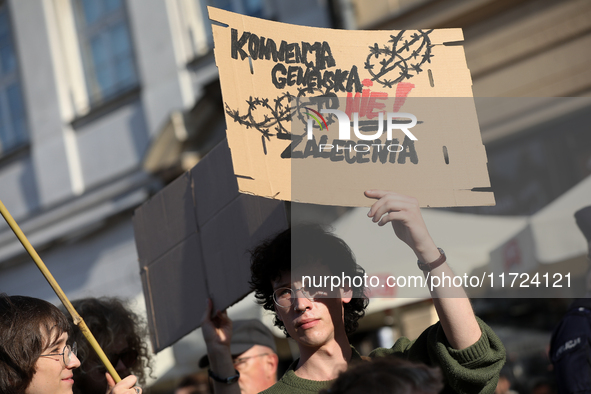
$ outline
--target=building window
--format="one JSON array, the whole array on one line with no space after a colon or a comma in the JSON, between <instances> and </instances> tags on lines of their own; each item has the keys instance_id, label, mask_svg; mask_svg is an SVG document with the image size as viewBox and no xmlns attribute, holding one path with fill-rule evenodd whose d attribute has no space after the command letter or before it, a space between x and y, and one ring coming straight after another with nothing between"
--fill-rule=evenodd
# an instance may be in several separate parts
<instances>
[{"instance_id":1,"label":"building window","mask_svg":"<svg viewBox=\"0 0 591 394\"><path fill-rule=\"evenodd\" d=\"M137 86L138 80L125 7L123 0L73 0L77 30L89 99L91 106L96 105L115 97Z\"/></svg>"},{"instance_id":2,"label":"building window","mask_svg":"<svg viewBox=\"0 0 591 394\"><path fill-rule=\"evenodd\" d=\"M206 3L211 6L233 12L240 13L246 15L258 17L263 17L263 0L207 0Z\"/></svg>"},{"instance_id":3,"label":"building window","mask_svg":"<svg viewBox=\"0 0 591 394\"><path fill-rule=\"evenodd\" d=\"M27 143L28 141L28 134L25 109L22 96L18 73L18 64L12 36L10 18L7 3L0 0L0 155L3 155Z\"/></svg>"},{"instance_id":4,"label":"building window","mask_svg":"<svg viewBox=\"0 0 591 394\"><path fill-rule=\"evenodd\" d=\"M207 6L210 6L241 14L261 18L267 18L271 15L268 15L269 11L265 5L265 0L202 0L200 2L203 8L203 15L205 16L207 41L210 48L213 48L213 35L209 20L207 16Z\"/></svg>"}]
</instances>

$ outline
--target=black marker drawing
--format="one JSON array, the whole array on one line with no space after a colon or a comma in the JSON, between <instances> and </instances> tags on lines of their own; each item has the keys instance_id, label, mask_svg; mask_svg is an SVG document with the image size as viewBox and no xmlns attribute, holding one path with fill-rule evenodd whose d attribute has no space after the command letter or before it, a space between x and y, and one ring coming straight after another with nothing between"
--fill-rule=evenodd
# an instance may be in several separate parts
<instances>
[{"instance_id":1,"label":"black marker drawing","mask_svg":"<svg viewBox=\"0 0 591 394\"><path fill-rule=\"evenodd\" d=\"M338 108L337 91L361 93L362 88L357 65L352 66L350 71L338 69L334 71L323 70L327 67L337 67L327 42L315 49L323 49L316 54L316 63L323 65L317 69L313 63L302 62L307 65L305 72L302 66L285 66L278 62L272 74L273 83L279 90L292 85L298 90L297 97L287 91L273 99L250 96L246 102L248 106L246 113L242 114L225 103L225 112L234 121L248 129L252 128L260 132L263 151L267 155L267 142L274 138L296 142L301 141L306 135L306 131L302 129L302 135L291 135L291 122L295 115L306 126L308 118L305 107L315 107L319 113L324 108ZM422 72L421 65L430 61L432 45L428 35L434 30L403 31L389 40L390 46L385 45L381 49L377 43L372 46L364 66L375 81L379 82L382 86L391 88L395 84ZM239 51L243 60L247 55L242 48L250 38L251 33L243 33L243 37L238 40L237 31L233 32L232 45L236 44L237 49L232 51L232 57L237 60ZM281 49L277 54L277 58L273 55L273 61L296 62L287 55L288 48L297 48L296 44L292 45L282 41ZM325 116L327 126L336 122L336 116L329 114ZM301 52L295 51L295 58L300 63L302 58ZM261 56L259 52L258 58L270 60L270 55ZM282 157L288 157L284 151ZM254 52L250 55L256 59ZM312 124L315 129L320 126Z\"/></svg>"},{"instance_id":2,"label":"black marker drawing","mask_svg":"<svg viewBox=\"0 0 591 394\"><path fill-rule=\"evenodd\" d=\"M364 66L372 76L372 80L376 81L385 87L391 88L396 84L406 79L409 79L423 71L421 67L426 62L430 63L433 56L431 50L432 46L429 36L433 29L425 31L422 30L412 31L401 30L397 36L390 36L391 38L388 42L392 46L384 45L382 49L377 43L370 47L370 51Z\"/></svg>"},{"instance_id":3,"label":"black marker drawing","mask_svg":"<svg viewBox=\"0 0 591 394\"><path fill-rule=\"evenodd\" d=\"M292 135L290 131L292 117L297 114L297 117L306 125L307 119L305 107L315 106L319 110L323 108L331 108L335 105L338 105L338 100L333 103L332 100L336 98L336 94L318 89L308 88L299 89L297 100L291 101L297 97L287 92L274 99L251 97L246 101L248 105L248 110L246 114L241 115L238 110L234 110L225 102L225 111L229 117L247 129L251 128L255 129L261 133L262 148L265 155L267 154L266 141L270 141L271 137L275 137L278 139L288 140L292 139ZM326 117L328 126L336 120L332 115ZM296 103L293 109L290 103Z\"/></svg>"},{"instance_id":4,"label":"black marker drawing","mask_svg":"<svg viewBox=\"0 0 591 394\"><path fill-rule=\"evenodd\" d=\"M295 108L293 113L297 112L298 119L305 125L309 117L306 113L306 107L313 107L318 111L324 108L328 108L337 109L339 106L339 102L336 94L330 91L330 88L323 91L319 88L305 87L298 89L298 98L294 100ZM327 126L336 122L336 117L331 114L325 114L325 118ZM318 124L313 123L312 126L315 129L319 128Z\"/></svg>"},{"instance_id":5,"label":"black marker drawing","mask_svg":"<svg viewBox=\"0 0 591 394\"><path fill-rule=\"evenodd\" d=\"M293 96L288 91L282 95L274 99L250 97L247 101L248 105L248 112L244 115L240 115L239 111L231 109L225 102L226 112L235 122L246 127L246 129L253 128L257 130L262 134L261 136L264 153L267 154L266 143L273 136L282 139L290 139L289 124L291 120L290 101ZM271 133L273 126L275 133Z\"/></svg>"}]
</instances>

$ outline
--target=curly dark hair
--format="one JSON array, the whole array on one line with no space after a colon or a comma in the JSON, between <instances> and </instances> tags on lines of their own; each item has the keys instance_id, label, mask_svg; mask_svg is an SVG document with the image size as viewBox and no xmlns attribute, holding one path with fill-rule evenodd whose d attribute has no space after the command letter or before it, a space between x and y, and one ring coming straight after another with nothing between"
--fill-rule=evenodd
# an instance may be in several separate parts
<instances>
[{"instance_id":1,"label":"curly dark hair","mask_svg":"<svg viewBox=\"0 0 591 394\"><path fill-rule=\"evenodd\" d=\"M350 369L340 374L330 388L322 390L319 394L364 394L368 393L385 394L435 394L440 393L444 386L442 374L439 368L432 368L423 364L415 363L395 357L375 358L368 362L361 362Z\"/></svg>"},{"instance_id":2,"label":"curly dark hair","mask_svg":"<svg viewBox=\"0 0 591 394\"><path fill-rule=\"evenodd\" d=\"M272 281L280 278L283 273L292 271L292 267L306 266L312 264L321 264L327 267L331 273L341 273L352 278L356 276L363 277L365 270L356 263L353 253L345 242L319 225L313 224L303 224L292 227L261 243L251 254L251 277L250 284L255 293L256 301L266 310L275 312L273 294ZM369 302L364 285L356 286L352 283L353 297L349 303L344 304L344 321L346 334L352 334L357 328L359 319L364 316L366 308ZM281 329L289 337L284 324L275 313L274 324Z\"/></svg>"},{"instance_id":3,"label":"curly dark hair","mask_svg":"<svg viewBox=\"0 0 591 394\"><path fill-rule=\"evenodd\" d=\"M146 341L147 327L140 317L127 308L123 301L117 298L104 297L100 298L86 298L73 301L72 304L83 319L99 344L122 378L132 374L138 377L138 384L142 386L145 382L145 368L152 372L150 361L150 352ZM73 387L74 394L104 394L108 386L104 376L106 369L78 327L72 325L72 339L78 343L78 356L81 363L80 367L73 371L75 383ZM121 362L126 366L123 370L116 365ZM97 375L93 372L98 372L99 381L97 381Z\"/></svg>"},{"instance_id":4,"label":"curly dark hair","mask_svg":"<svg viewBox=\"0 0 591 394\"><path fill-rule=\"evenodd\" d=\"M23 394L33 378L37 361L42 353L50 346L52 341L60 337L64 332L68 333L70 326L66 317L56 306L44 300L23 296L9 296L4 293L0 295L0 392L6 394Z\"/></svg>"}]
</instances>

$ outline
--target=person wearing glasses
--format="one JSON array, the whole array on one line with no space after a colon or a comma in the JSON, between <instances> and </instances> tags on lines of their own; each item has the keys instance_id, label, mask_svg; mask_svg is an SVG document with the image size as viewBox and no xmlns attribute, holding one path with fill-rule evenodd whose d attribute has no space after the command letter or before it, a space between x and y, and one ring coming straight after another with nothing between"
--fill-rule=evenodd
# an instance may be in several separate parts
<instances>
[{"instance_id":1,"label":"person wearing glasses","mask_svg":"<svg viewBox=\"0 0 591 394\"><path fill-rule=\"evenodd\" d=\"M357 264L351 251L344 241L316 226L296 226L261 244L253 251L251 261L251 286L260 305L275 314L275 324L297 343L300 355L276 384L262 393L269 394L293 394L316 393L326 388L350 365L364 360L351 345L347 336L354 332L368 304L366 282L352 278L364 278L365 270ZM443 393L493 393L505 358L505 350L500 340L486 324L475 317L463 288L448 287L428 287L440 321L429 327L414 341L404 338L399 338L391 349L377 348L368 357L399 357L441 368L445 385ZM390 222L397 237L408 245L418 258L418 270L425 277L441 276L456 277L447 264L445 254L433 241L422 218L418 201L414 198L387 191L370 190L365 192L366 197L376 200L368 213L368 218L382 227ZM209 353L209 357L218 359L215 374L221 378L226 378L235 374L227 347L222 346L229 342L232 334L231 323L224 312L218 311L209 319L217 330L218 336L211 339L207 349L216 349L215 354ZM317 279L334 276L351 280L335 288ZM229 383L217 393L237 393L236 387ZM395 260L397 256L392 256L392 265L408 263ZM316 278L316 282L304 282L304 276ZM374 245L378 248L388 245Z\"/></svg>"},{"instance_id":2,"label":"person wearing glasses","mask_svg":"<svg viewBox=\"0 0 591 394\"><path fill-rule=\"evenodd\" d=\"M134 374L137 378L139 386L145 384L145 369L148 368L151 373L150 358L150 352L145 339L147 335L147 327L139 317L124 305L123 301L117 298L109 297L95 298L91 297L72 301L73 306L83 319L121 378ZM78 342L78 353L81 357L81 366L74 371L75 383L73 389L74 394L103 394L107 391L106 369L78 327L71 322L72 339Z\"/></svg>"},{"instance_id":3,"label":"person wearing glasses","mask_svg":"<svg viewBox=\"0 0 591 394\"><path fill-rule=\"evenodd\" d=\"M270 331L261 321L254 319L238 320L232 322L232 335L229 349L232 359L233 366L239 376L237 381L241 394L256 394L272 386L277 380L278 357L276 353L275 339ZM210 339L215 338L214 326L210 325L203 325L202 330L206 343L211 343ZM221 384L226 385L225 381L221 382L219 377L213 372L215 365L208 370L209 375L214 383L214 386ZM199 368L205 368L210 366L209 356L205 355L199 360Z\"/></svg>"},{"instance_id":4,"label":"person wearing glasses","mask_svg":"<svg viewBox=\"0 0 591 394\"><path fill-rule=\"evenodd\" d=\"M77 355L77 343L69 341L69 321L57 307L41 299L23 296L10 296L0 293L0 392L4 394L72 394L72 388L74 384L73 371L81 365ZM133 375L115 384L112 378L107 393L112 394L141 394L142 390L135 386L136 379Z\"/></svg>"}]
</instances>

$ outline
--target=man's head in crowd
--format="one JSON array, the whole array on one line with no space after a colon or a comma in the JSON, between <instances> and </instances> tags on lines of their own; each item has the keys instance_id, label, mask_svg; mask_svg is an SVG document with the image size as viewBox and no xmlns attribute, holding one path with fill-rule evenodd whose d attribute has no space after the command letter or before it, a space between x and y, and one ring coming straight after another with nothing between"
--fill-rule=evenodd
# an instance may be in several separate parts
<instances>
[{"instance_id":1,"label":"man's head in crowd","mask_svg":"<svg viewBox=\"0 0 591 394\"><path fill-rule=\"evenodd\" d=\"M118 298L87 298L71 302L86 324L120 376L124 378L132 374L138 377L138 384L143 384L145 380L144 368L149 367L150 353L145 339L146 335L146 327L137 315L128 309ZM107 382L105 378L106 369L78 327L71 322L72 340L77 341L81 365L74 373L74 393L93 394L104 394L107 390Z\"/></svg>"},{"instance_id":2,"label":"man's head in crowd","mask_svg":"<svg viewBox=\"0 0 591 394\"><path fill-rule=\"evenodd\" d=\"M438 394L444 387L442 374L438 368L430 368L423 364L416 364L406 360L388 357L375 359L370 362L363 362L340 374L338 378L329 389L324 390L319 394L364 394L368 393L377 394Z\"/></svg>"},{"instance_id":3,"label":"man's head in crowd","mask_svg":"<svg viewBox=\"0 0 591 394\"><path fill-rule=\"evenodd\" d=\"M22 296L9 296L0 293L0 392L6 394L34 394L38 393L67 394L72 394L72 370L78 367L80 363L72 348L73 342L68 338L68 334L70 326L66 317L57 307L43 300Z\"/></svg>"},{"instance_id":4,"label":"man's head in crowd","mask_svg":"<svg viewBox=\"0 0 591 394\"><path fill-rule=\"evenodd\" d=\"M331 288L330 279L327 284L324 279L332 275L340 277L362 277L366 273L355 261L353 254L344 241L316 225L298 225L263 243L252 252L251 285L254 290L257 301L267 310L275 312L275 325L282 329L287 336L291 337L301 344L317 346L342 329L345 335L354 332L358 325L358 320L363 317L368 303L363 284L355 286L355 281L340 288ZM307 328L315 328L313 337L309 337ZM312 278L306 281L305 287L302 279L303 275ZM319 283L322 276L323 284Z\"/></svg>"},{"instance_id":5,"label":"man's head in crowd","mask_svg":"<svg viewBox=\"0 0 591 394\"><path fill-rule=\"evenodd\" d=\"M255 319L248 320L235 320L233 323L230 350L233 360L235 369L241 374L238 383L242 394L258 393L272 386L277 380L277 376L278 358L276 348L275 340L269 329L261 322ZM209 360L207 355L200 359L199 366L205 369L209 364Z\"/></svg>"}]
</instances>

